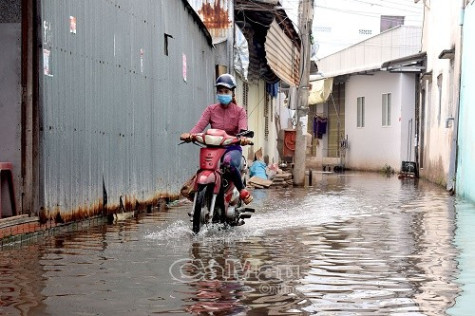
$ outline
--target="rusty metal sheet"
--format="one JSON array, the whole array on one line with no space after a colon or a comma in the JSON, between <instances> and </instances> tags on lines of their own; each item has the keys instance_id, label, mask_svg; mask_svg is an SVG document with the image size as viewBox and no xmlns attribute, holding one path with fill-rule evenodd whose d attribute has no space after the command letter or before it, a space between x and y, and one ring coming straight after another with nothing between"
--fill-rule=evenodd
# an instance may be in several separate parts
<instances>
[{"instance_id":1,"label":"rusty metal sheet","mask_svg":"<svg viewBox=\"0 0 475 316\"><path fill-rule=\"evenodd\" d=\"M210 33L215 43L218 43L228 38L232 33L234 24L233 13L233 0L188 0L190 4L198 14Z\"/></svg>"},{"instance_id":2,"label":"rusty metal sheet","mask_svg":"<svg viewBox=\"0 0 475 316\"><path fill-rule=\"evenodd\" d=\"M184 1L168 0L159 1L147 0L41 0L41 36L42 46L40 86L40 201L43 219L72 220L122 208L131 208L144 203L151 203L160 198L174 196L183 182L195 169L198 162L198 151L192 146L178 146L180 133L191 129L206 105L214 100L214 54L208 34Z\"/></svg>"}]
</instances>

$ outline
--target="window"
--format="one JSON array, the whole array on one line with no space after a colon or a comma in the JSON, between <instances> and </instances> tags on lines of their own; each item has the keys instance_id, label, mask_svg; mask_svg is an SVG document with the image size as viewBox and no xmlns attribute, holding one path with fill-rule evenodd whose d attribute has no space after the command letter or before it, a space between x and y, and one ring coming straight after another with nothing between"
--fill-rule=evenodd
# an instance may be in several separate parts
<instances>
[{"instance_id":1,"label":"window","mask_svg":"<svg viewBox=\"0 0 475 316\"><path fill-rule=\"evenodd\" d=\"M359 29L359 34L362 35L372 35L372 30L368 29Z\"/></svg>"},{"instance_id":2,"label":"window","mask_svg":"<svg viewBox=\"0 0 475 316\"><path fill-rule=\"evenodd\" d=\"M365 108L364 110L365 97L358 97L357 100L357 127L364 127L364 116Z\"/></svg>"},{"instance_id":3,"label":"window","mask_svg":"<svg viewBox=\"0 0 475 316\"><path fill-rule=\"evenodd\" d=\"M437 118L438 122L438 126L440 126L441 121L442 103L442 86L443 78L441 73L437 78L438 94L438 113Z\"/></svg>"},{"instance_id":4,"label":"window","mask_svg":"<svg viewBox=\"0 0 475 316\"><path fill-rule=\"evenodd\" d=\"M331 33L332 29L332 27L324 26L317 26L316 28L316 32Z\"/></svg>"},{"instance_id":5,"label":"window","mask_svg":"<svg viewBox=\"0 0 475 316\"><path fill-rule=\"evenodd\" d=\"M384 32L385 31L401 25L404 25L405 17L403 16L392 16L382 15L380 21L380 32Z\"/></svg>"},{"instance_id":6,"label":"window","mask_svg":"<svg viewBox=\"0 0 475 316\"><path fill-rule=\"evenodd\" d=\"M389 93L382 95L382 126L385 127L391 126L391 94Z\"/></svg>"},{"instance_id":7,"label":"window","mask_svg":"<svg viewBox=\"0 0 475 316\"><path fill-rule=\"evenodd\" d=\"M173 36L169 34L165 33L164 34L164 55L167 56L169 55L169 38L172 38L173 40Z\"/></svg>"}]
</instances>

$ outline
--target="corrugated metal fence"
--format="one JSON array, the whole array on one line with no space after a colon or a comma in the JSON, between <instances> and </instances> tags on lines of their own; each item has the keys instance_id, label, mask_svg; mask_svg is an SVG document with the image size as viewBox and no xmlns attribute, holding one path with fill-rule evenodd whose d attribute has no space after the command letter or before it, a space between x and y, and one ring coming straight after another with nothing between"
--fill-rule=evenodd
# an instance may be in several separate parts
<instances>
[{"instance_id":1,"label":"corrugated metal fence","mask_svg":"<svg viewBox=\"0 0 475 316\"><path fill-rule=\"evenodd\" d=\"M191 129L204 108L213 99L214 57L208 33L185 1L169 0L41 0L42 65L40 84L41 109L40 144L41 204L44 210L40 215L48 218L59 217L67 221L86 217L102 212L104 201L108 210L116 209L122 202L126 208L135 206L135 202L149 203L161 196L177 194L182 183L198 167L198 149L190 145L178 146L180 133Z\"/></svg>"}]
</instances>

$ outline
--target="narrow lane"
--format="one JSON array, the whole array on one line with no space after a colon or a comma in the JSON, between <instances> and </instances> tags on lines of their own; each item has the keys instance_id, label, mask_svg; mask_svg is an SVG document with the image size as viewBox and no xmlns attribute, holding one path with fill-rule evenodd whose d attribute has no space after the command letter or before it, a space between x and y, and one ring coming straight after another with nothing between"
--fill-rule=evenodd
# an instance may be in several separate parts
<instances>
[{"instance_id":1,"label":"narrow lane","mask_svg":"<svg viewBox=\"0 0 475 316\"><path fill-rule=\"evenodd\" d=\"M454 281L461 273L457 269L459 250L454 244L454 233L456 229L454 198L437 186L421 181L416 185L413 180L401 180L376 174L347 173L327 175L314 174L314 187L254 191L256 214L243 226L227 230L212 225L193 237L187 214L188 206L173 208L167 211L141 215L137 218L112 225L104 225L58 236L52 236L41 242L0 251L0 315L141 315L164 314L262 315L269 314L310 315L318 313L324 315L443 315L454 303L462 288Z\"/></svg>"}]
</instances>

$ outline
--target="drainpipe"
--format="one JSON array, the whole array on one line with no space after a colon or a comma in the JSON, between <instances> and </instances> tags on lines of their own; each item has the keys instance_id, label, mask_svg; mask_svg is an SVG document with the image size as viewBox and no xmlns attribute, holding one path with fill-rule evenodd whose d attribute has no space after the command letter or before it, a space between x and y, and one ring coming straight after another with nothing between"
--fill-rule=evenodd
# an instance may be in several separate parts
<instances>
[{"instance_id":1,"label":"drainpipe","mask_svg":"<svg viewBox=\"0 0 475 316\"><path fill-rule=\"evenodd\" d=\"M422 81L419 75L418 80L415 80L415 98L416 102L415 107L415 114L414 121L415 125L414 132L415 130L414 149L414 160L416 164L416 168L415 173L416 178L419 178L419 145L420 123L420 116L421 110L420 112L421 104L421 94L422 88L421 90Z\"/></svg>"},{"instance_id":2,"label":"drainpipe","mask_svg":"<svg viewBox=\"0 0 475 316\"><path fill-rule=\"evenodd\" d=\"M39 138L38 85L38 27L38 1L34 0L21 0L22 20L21 67L22 104L21 105L21 177L22 181L21 185L21 214L37 215L39 202Z\"/></svg>"},{"instance_id":3,"label":"drainpipe","mask_svg":"<svg viewBox=\"0 0 475 316\"><path fill-rule=\"evenodd\" d=\"M425 137L422 133L421 116L421 108L425 106L425 102L421 102L426 98L421 94L426 91L421 87L424 83L423 77L425 73L421 73L418 77L415 84L415 125L414 154L414 158L416 165L416 170L415 174L416 178L420 178L420 154L421 150L420 141L421 137ZM421 47L421 52L423 46L424 38L425 32L424 34L426 19L426 12L427 6L425 0L423 0L423 20L422 24ZM427 55L423 63L425 67L424 67L427 71ZM414 3L417 3L421 0L414 0Z\"/></svg>"}]
</instances>

